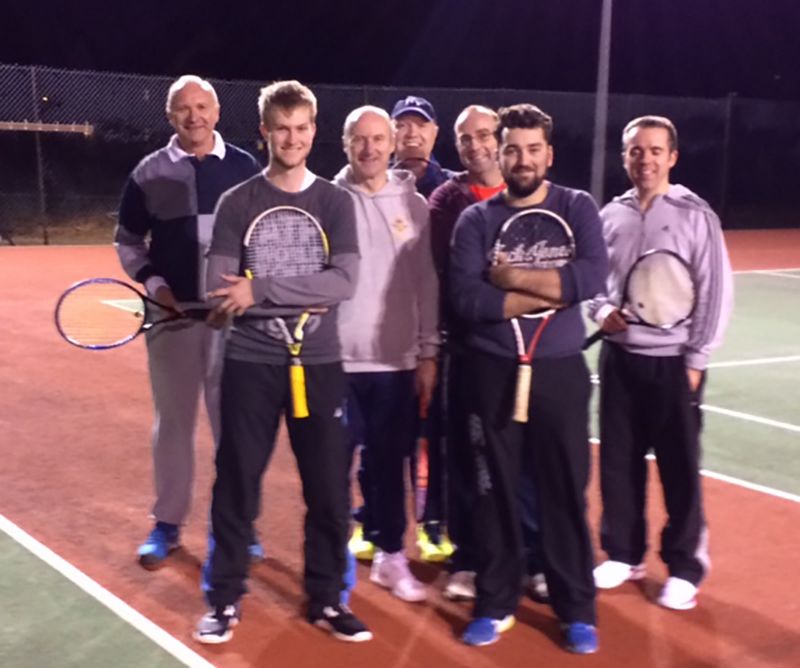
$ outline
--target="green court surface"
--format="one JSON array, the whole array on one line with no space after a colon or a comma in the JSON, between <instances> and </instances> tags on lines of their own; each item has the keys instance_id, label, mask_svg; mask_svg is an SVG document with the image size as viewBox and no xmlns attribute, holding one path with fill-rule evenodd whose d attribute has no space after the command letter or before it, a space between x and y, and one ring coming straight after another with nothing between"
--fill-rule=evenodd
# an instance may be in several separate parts
<instances>
[{"instance_id":1,"label":"green court surface","mask_svg":"<svg viewBox=\"0 0 800 668\"><path fill-rule=\"evenodd\" d=\"M783 356L800 355L800 283L800 269L792 272L761 273L757 272L745 272L735 275L735 308L734 315L723 345L712 357L713 363ZM784 389L790 389L790 380L800 369L796 364L786 367L786 383ZM761 386L750 386L750 392L760 392ZM732 381L736 374L731 374Z\"/></svg>"},{"instance_id":2,"label":"green court surface","mask_svg":"<svg viewBox=\"0 0 800 668\"><path fill-rule=\"evenodd\" d=\"M800 371L800 269L790 272L741 273L736 275L736 308L724 344L712 357L705 402L710 408L705 412L704 449L704 468L794 494L800 494L800 403L797 398L796 382ZM716 408L741 413L740 417L712 412ZM760 418L782 424L766 424L755 421Z\"/></svg>"},{"instance_id":3,"label":"green court surface","mask_svg":"<svg viewBox=\"0 0 800 668\"><path fill-rule=\"evenodd\" d=\"M126 622L5 534L0 532L0 650L0 665L8 668L87 667L140 668L144 666L155 668L174 668L183 664L155 644Z\"/></svg>"},{"instance_id":4,"label":"green court surface","mask_svg":"<svg viewBox=\"0 0 800 668\"><path fill-rule=\"evenodd\" d=\"M712 353L709 378L704 397L703 467L708 470L800 496L800 404L795 387L800 368L800 269L789 272L745 272L735 275L735 309L723 345ZM587 354L590 366L594 371L600 346L596 344ZM593 436L598 434L596 419L597 390L593 398ZM760 419L783 424L764 424Z\"/></svg>"}]
</instances>

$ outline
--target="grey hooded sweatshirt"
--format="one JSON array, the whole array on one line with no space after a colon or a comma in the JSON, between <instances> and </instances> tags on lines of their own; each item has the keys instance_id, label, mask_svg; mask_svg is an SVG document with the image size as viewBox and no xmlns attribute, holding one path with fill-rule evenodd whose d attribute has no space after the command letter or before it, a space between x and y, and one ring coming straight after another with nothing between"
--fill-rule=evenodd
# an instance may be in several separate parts
<instances>
[{"instance_id":1,"label":"grey hooded sweatshirt","mask_svg":"<svg viewBox=\"0 0 800 668\"><path fill-rule=\"evenodd\" d=\"M334 183L348 191L354 202L358 243L361 255L360 273L354 296L339 306L339 330L344 368L349 373L406 370L415 369L419 359L436 357L439 344L438 326L439 294L438 281L432 258L428 207L425 199L416 192L413 174L405 170L390 170L388 183L377 193L368 193L353 184L351 167L347 165L334 177Z\"/></svg>"}]
</instances>

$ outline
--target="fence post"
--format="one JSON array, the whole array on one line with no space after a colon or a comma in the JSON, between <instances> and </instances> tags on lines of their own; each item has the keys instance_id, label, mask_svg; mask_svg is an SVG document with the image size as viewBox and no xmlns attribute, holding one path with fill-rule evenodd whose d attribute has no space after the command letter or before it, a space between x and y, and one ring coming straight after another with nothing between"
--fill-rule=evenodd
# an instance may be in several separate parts
<instances>
[{"instance_id":1,"label":"fence post","mask_svg":"<svg viewBox=\"0 0 800 668\"><path fill-rule=\"evenodd\" d=\"M43 156L41 141L40 130L34 131L34 139L36 156L39 211L41 217L43 234L43 241L45 245L49 245L49 233L47 221L46 206L46 199ZM39 111L39 98L35 66L30 66L33 119L34 123L40 123L41 119Z\"/></svg>"},{"instance_id":2,"label":"fence post","mask_svg":"<svg viewBox=\"0 0 800 668\"><path fill-rule=\"evenodd\" d=\"M725 107L723 144L722 156L720 196L720 216L723 221L726 219L728 211L728 199L729 185L728 187L731 142L733 127L733 115L735 100L738 95L734 92L730 92L726 98Z\"/></svg>"}]
</instances>

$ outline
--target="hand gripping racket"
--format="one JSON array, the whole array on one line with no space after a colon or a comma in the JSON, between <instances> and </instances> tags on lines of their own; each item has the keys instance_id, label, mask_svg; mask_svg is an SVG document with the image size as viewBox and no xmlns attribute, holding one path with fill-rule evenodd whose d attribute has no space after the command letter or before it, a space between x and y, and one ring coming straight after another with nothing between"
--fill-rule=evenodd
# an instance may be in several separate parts
<instances>
[{"instance_id":1,"label":"hand gripping racket","mask_svg":"<svg viewBox=\"0 0 800 668\"><path fill-rule=\"evenodd\" d=\"M135 339L138 335L159 325L184 319L205 320L212 306L203 302L182 302L179 311L158 302L125 282L112 278L90 278L78 282L69 287L59 298L55 310L55 324L58 332L69 344L89 350L104 350L119 347ZM250 308L244 316L262 318L298 313L298 308Z\"/></svg>"},{"instance_id":2,"label":"hand gripping racket","mask_svg":"<svg viewBox=\"0 0 800 668\"><path fill-rule=\"evenodd\" d=\"M575 258L575 243L571 229L563 218L553 212L543 209L527 209L513 215L501 227L493 247L493 262L497 263L500 257L513 266L529 269L551 269L563 266ZM529 402L532 374L532 359L539 340L555 309L547 309L520 316L524 319L542 319L526 346L520 317L511 318L510 323L514 333L518 356L518 367L513 416L514 421L524 423L528 422Z\"/></svg>"},{"instance_id":3,"label":"hand gripping racket","mask_svg":"<svg viewBox=\"0 0 800 668\"><path fill-rule=\"evenodd\" d=\"M323 271L328 264L329 248L327 236L318 221L309 213L299 208L290 206L278 206L261 213L250 225L244 237L243 265L245 275L251 278L274 277L288 278L313 274ZM310 317L310 310L305 310L290 324L282 317L276 317L274 321L280 330L290 355L291 362L289 372L293 412L295 419L309 416L305 376L301 358L305 327Z\"/></svg>"},{"instance_id":4,"label":"hand gripping racket","mask_svg":"<svg viewBox=\"0 0 800 668\"><path fill-rule=\"evenodd\" d=\"M664 249L652 249L641 255L635 262L627 274L623 288L622 304L620 310L624 318L630 323L663 330L669 330L689 319L695 309L696 301L696 292L690 266L682 257L673 251ZM607 334L599 329L584 342L584 350Z\"/></svg>"}]
</instances>

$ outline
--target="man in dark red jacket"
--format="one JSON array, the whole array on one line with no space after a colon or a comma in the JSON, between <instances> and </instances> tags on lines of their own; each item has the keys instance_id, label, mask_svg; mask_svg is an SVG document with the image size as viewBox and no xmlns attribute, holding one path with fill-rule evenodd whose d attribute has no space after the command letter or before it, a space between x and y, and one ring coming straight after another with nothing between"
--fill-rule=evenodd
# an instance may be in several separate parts
<instances>
[{"instance_id":1,"label":"man in dark red jacket","mask_svg":"<svg viewBox=\"0 0 800 668\"><path fill-rule=\"evenodd\" d=\"M470 205L489 198L506 188L497 162L498 142L496 134L499 116L492 109L472 104L461 112L455 122L455 143L464 171L457 174L436 188L429 198L433 252L442 291L442 327L447 338L447 347L440 364L442 372L429 419L429 441L433 444L442 442L441 436L445 434L447 462L443 461L441 448L431 447L429 453L429 482L423 521L428 535L437 533L435 526L446 519L450 536L456 545L456 550L450 559L449 568L451 575L443 594L452 599L474 599L474 542L470 519L475 500L474 467L466 445L465 420L459 388L462 384L462 369L463 343L458 322L448 305L446 286L450 239L455 222L462 211ZM448 503L443 503L446 494Z\"/></svg>"}]
</instances>

